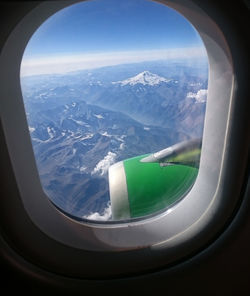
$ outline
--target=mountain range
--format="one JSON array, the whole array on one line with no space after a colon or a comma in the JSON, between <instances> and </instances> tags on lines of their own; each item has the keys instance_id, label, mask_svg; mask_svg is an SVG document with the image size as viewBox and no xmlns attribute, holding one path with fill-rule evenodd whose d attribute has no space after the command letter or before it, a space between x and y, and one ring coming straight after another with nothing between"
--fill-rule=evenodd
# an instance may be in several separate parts
<instances>
[{"instance_id":1,"label":"mountain range","mask_svg":"<svg viewBox=\"0 0 250 296\"><path fill-rule=\"evenodd\" d=\"M139 155L158 151L180 141L202 136L202 131L206 104L207 80L205 75L192 75L188 76L188 68L184 67L179 75L165 76L150 71L152 67L137 73L126 70L126 78L120 67L107 68L94 71L71 73L67 75L54 75L35 77L27 77L22 80L22 89L31 138L41 182L45 191L53 203L67 213L76 217L90 217L101 218L106 211L109 204L108 167L115 162ZM110 70L113 74L107 79L106 75L100 75Z\"/></svg>"}]
</instances>

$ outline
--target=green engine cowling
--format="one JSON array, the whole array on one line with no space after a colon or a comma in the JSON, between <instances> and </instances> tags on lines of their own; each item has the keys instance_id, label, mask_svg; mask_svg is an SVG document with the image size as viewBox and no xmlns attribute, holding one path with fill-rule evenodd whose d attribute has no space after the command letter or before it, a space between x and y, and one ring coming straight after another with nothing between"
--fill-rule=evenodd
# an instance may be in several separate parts
<instances>
[{"instance_id":1,"label":"green engine cowling","mask_svg":"<svg viewBox=\"0 0 250 296\"><path fill-rule=\"evenodd\" d=\"M180 147L180 145L171 147L171 153L167 152L169 155L164 154L164 156L157 160L153 155L142 155L119 162L110 167L109 172L109 179L110 195L112 211L112 216L114 220L128 219L146 216L160 211L172 205L182 198L190 189L194 183L198 173L198 167L197 163L200 153L200 145L190 145L189 141L189 150L186 143ZM158 152L155 156L159 155Z\"/></svg>"}]
</instances>

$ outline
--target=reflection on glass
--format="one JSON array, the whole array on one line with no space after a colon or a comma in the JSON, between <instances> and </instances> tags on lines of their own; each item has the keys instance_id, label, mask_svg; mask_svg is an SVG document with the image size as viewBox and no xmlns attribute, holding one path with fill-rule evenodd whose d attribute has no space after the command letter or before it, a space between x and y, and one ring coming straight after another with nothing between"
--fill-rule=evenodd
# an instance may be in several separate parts
<instances>
[{"instance_id":1,"label":"reflection on glass","mask_svg":"<svg viewBox=\"0 0 250 296\"><path fill-rule=\"evenodd\" d=\"M21 68L21 85L33 148L42 186L49 198L59 209L76 218L102 221L138 218L159 212L176 203L189 191L197 176L201 144L202 135L207 93L208 66L205 48L197 32L187 20L175 11L162 4L144 0L92 0L72 5L56 13L41 25L31 38L24 53Z\"/></svg>"}]
</instances>

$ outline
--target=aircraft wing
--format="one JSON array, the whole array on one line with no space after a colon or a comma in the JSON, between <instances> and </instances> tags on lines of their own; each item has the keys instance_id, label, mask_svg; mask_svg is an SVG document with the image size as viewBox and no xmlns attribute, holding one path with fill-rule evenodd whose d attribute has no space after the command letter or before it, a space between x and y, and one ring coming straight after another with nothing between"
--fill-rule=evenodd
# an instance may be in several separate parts
<instances>
[{"instance_id":1,"label":"aircraft wing","mask_svg":"<svg viewBox=\"0 0 250 296\"><path fill-rule=\"evenodd\" d=\"M159 164L163 166L171 164L175 164L179 163L193 166L198 167L199 163L202 141L201 139L192 139L192 140L181 142L160 151L145 157L141 159L141 162L150 163L158 162Z\"/></svg>"}]
</instances>

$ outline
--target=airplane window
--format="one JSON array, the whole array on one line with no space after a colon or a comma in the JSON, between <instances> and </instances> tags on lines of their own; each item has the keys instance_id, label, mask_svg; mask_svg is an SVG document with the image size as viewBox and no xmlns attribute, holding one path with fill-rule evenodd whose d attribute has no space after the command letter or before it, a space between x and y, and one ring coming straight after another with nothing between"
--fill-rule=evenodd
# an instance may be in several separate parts
<instances>
[{"instance_id":1,"label":"airplane window","mask_svg":"<svg viewBox=\"0 0 250 296\"><path fill-rule=\"evenodd\" d=\"M208 82L208 60L205 48L200 36L193 26L179 13L165 5L153 1L139 0L118 1L114 0L95 0L81 2L67 7L59 11L46 20L37 30L28 43L23 56L20 75L22 91L31 140L42 187L55 206L65 213L78 219L98 221L114 221L145 217L168 209L182 199L192 187L198 173L205 113Z\"/></svg>"},{"instance_id":2,"label":"airplane window","mask_svg":"<svg viewBox=\"0 0 250 296\"><path fill-rule=\"evenodd\" d=\"M130 0L126 1L97 0L80 2L74 1L45 1L25 6L19 22L9 23L3 43L0 62L1 88L1 135L3 139L4 163L7 194L2 196L4 233L3 244L11 248L10 259L17 263L28 262L27 266L34 273L37 266L51 273L87 280L136 275L166 268L187 260L210 246L231 226L242 206L248 153L248 139L242 131L247 124L246 100L242 99L246 89L247 68L245 62L247 54L238 38L238 29L229 31L223 10L219 13L216 5L191 0L165 1ZM57 254L53 261L48 254ZM18 215L8 215L14 211Z\"/></svg>"}]
</instances>

